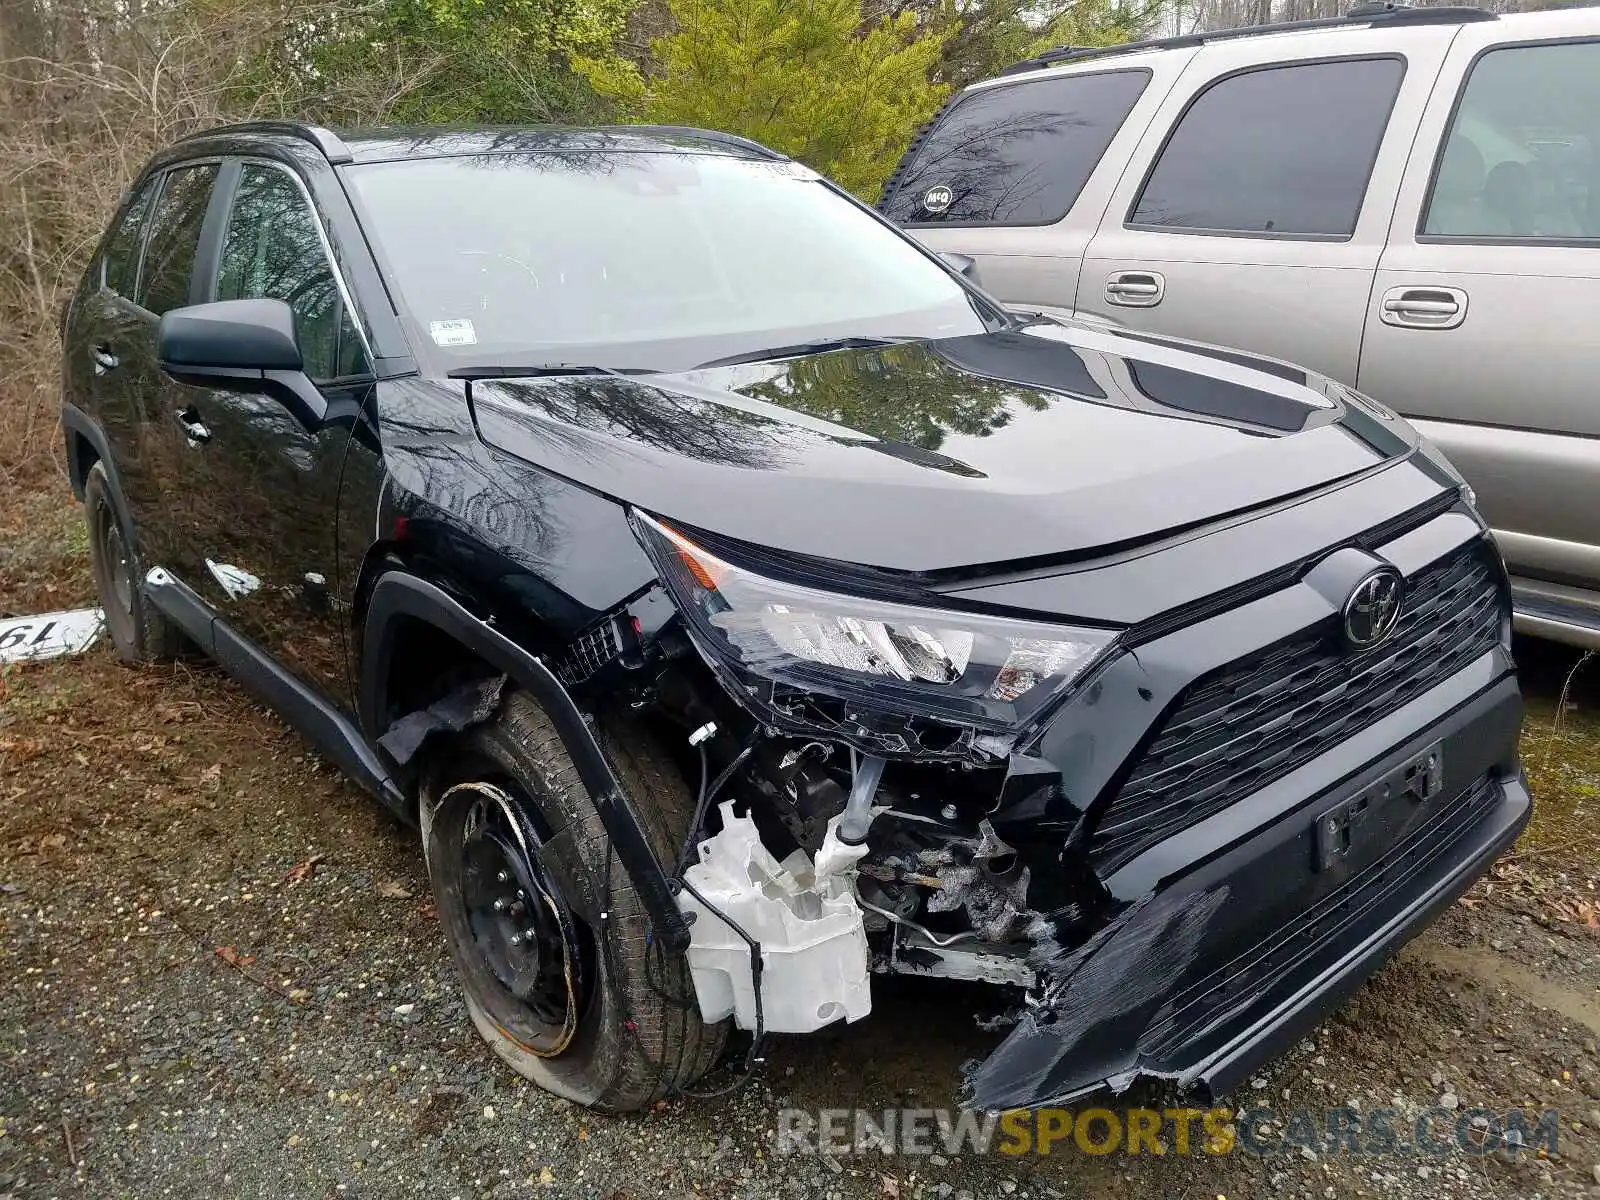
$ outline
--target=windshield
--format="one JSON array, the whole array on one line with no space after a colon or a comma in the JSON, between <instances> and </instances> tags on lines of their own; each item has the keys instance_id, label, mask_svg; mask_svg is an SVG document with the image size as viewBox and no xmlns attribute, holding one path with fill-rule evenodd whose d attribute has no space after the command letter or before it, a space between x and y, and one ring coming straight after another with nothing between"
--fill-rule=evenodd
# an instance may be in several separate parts
<instances>
[{"instance_id":1,"label":"windshield","mask_svg":"<svg viewBox=\"0 0 1600 1200\"><path fill-rule=\"evenodd\" d=\"M552 363L682 371L713 359L840 337L942 338L983 332L994 314L918 248L793 163L754 161L699 152L595 152L495 154L365 164L347 168L346 178L416 345L434 368Z\"/></svg>"}]
</instances>

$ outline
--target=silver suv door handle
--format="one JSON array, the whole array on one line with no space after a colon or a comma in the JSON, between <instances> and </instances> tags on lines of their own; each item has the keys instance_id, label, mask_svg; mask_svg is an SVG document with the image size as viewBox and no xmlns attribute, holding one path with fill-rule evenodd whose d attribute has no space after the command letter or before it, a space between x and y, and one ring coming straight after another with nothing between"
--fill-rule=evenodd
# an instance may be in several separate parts
<instances>
[{"instance_id":1,"label":"silver suv door handle","mask_svg":"<svg viewBox=\"0 0 1600 1200\"><path fill-rule=\"evenodd\" d=\"M1107 302L1114 305L1129 307L1152 307L1159 304L1164 294L1164 276L1155 272L1126 271L1113 273L1107 277L1105 284L1105 294Z\"/></svg>"},{"instance_id":2,"label":"silver suv door handle","mask_svg":"<svg viewBox=\"0 0 1600 1200\"><path fill-rule=\"evenodd\" d=\"M1448 329L1460 326L1467 312L1467 294L1460 289L1403 286L1389 289L1382 297L1380 315L1384 323L1411 328L1428 329Z\"/></svg>"}]
</instances>

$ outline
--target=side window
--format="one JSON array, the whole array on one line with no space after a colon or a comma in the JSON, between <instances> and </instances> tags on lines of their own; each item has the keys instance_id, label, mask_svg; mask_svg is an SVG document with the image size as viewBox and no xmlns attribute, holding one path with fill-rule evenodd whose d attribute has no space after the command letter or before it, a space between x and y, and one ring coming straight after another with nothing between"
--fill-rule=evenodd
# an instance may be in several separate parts
<instances>
[{"instance_id":1,"label":"side window","mask_svg":"<svg viewBox=\"0 0 1600 1200\"><path fill-rule=\"evenodd\" d=\"M153 212L140 277L138 301L147 309L159 315L188 303L192 270L207 207L218 172L216 163L169 170Z\"/></svg>"},{"instance_id":2,"label":"side window","mask_svg":"<svg viewBox=\"0 0 1600 1200\"><path fill-rule=\"evenodd\" d=\"M1485 53L1470 70L1436 166L1420 232L1435 236L1574 239L1600 236L1600 42L1509 47Z\"/></svg>"},{"instance_id":3,"label":"side window","mask_svg":"<svg viewBox=\"0 0 1600 1200\"><path fill-rule=\"evenodd\" d=\"M1128 219L1129 226L1249 234L1349 237L1353 232L1377 153L1405 69L1397 59L1346 60L1257 69L1223 78L1206 89L1187 108L1160 154Z\"/></svg>"},{"instance_id":4,"label":"side window","mask_svg":"<svg viewBox=\"0 0 1600 1200\"><path fill-rule=\"evenodd\" d=\"M896 222L1024 225L1053 223L1065 216L1150 79L1147 70L1124 70L1001 85L972 93L951 108L930 133L883 209Z\"/></svg>"},{"instance_id":5,"label":"side window","mask_svg":"<svg viewBox=\"0 0 1600 1200\"><path fill-rule=\"evenodd\" d=\"M367 370L365 355L342 300L320 237L317 221L297 183L282 169L245 163L234 196L221 254L217 291L217 299L278 298L292 306L307 373L315 380L359 374Z\"/></svg>"},{"instance_id":6,"label":"side window","mask_svg":"<svg viewBox=\"0 0 1600 1200\"><path fill-rule=\"evenodd\" d=\"M108 241L103 261L103 286L123 296L131 298L135 295L145 217L160 179L159 175L152 175L137 189L124 212L121 220Z\"/></svg>"}]
</instances>

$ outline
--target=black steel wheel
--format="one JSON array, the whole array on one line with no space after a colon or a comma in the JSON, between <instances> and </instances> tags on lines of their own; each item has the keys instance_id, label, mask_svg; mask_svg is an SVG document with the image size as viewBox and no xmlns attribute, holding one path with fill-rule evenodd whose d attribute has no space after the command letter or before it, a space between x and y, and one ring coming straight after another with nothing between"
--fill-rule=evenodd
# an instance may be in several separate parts
<instances>
[{"instance_id":1,"label":"black steel wheel","mask_svg":"<svg viewBox=\"0 0 1600 1200\"><path fill-rule=\"evenodd\" d=\"M471 971L479 991L493 993L491 1006L530 1052L543 1058L558 1054L570 1045L585 998L586 959L592 965L592 934L585 927L583 943L568 905L540 859L543 845L528 815L532 806L493 782L458 783L441 798L446 805L464 793L467 799L460 848L460 916L477 957Z\"/></svg>"},{"instance_id":2,"label":"black steel wheel","mask_svg":"<svg viewBox=\"0 0 1600 1200\"><path fill-rule=\"evenodd\" d=\"M530 696L511 689L496 720L474 728L436 751L426 764L421 813L429 876L473 1025L502 1059L546 1090L605 1113L633 1112L690 1085L713 1065L726 1039L727 1022L709 1025L701 1021L686 960L653 940L643 904L613 853L600 818L554 726ZM597 722L603 746L658 855L672 862L692 814L692 799L670 761L641 726L621 716L605 715Z\"/></svg>"},{"instance_id":3,"label":"black steel wheel","mask_svg":"<svg viewBox=\"0 0 1600 1200\"><path fill-rule=\"evenodd\" d=\"M180 657L186 647L181 632L143 596L138 584L144 572L134 537L120 515L109 475L101 462L93 463L85 479L85 510L92 572L108 631L119 656L127 663L162 661Z\"/></svg>"}]
</instances>

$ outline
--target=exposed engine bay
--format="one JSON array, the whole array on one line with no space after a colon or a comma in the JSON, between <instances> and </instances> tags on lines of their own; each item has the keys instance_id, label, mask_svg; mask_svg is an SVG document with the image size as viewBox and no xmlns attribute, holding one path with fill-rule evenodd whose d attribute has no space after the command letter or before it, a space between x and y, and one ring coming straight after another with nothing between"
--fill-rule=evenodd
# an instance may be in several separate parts
<instances>
[{"instance_id":1,"label":"exposed engine bay","mask_svg":"<svg viewBox=\"0 0 1600 1200\"><path fill-rule=\"evenodd\" d=\"M913 975L995 984L997 1024L1025 1010L1043 967L1081 939L1111 909L1087 863L1071 868L1062 853L1070 831L1038 818L1059 778L1044 761L1011 754L1001 740L913 719L886 726L825 696L769 692L755 714L708 666L658 594L644 596L561 664L563 679L576 696L625 690L633 707L673 726L685 777L700 790L696 818L678 868L680 908L692 918L689 956L704 1019L732 1016L740 1028L759 1033L807 1033L833 1020L857 1020L870 1012L870 973ZM810 726L791 735L776 722Z\"/></svg>"},{"instance_id":2,"label":"exposed engine bay","mask_svg":"<svg viewBox=\"0 0 1600 1200\"><path fill-rule=\"evenodd\" d=\"M865 990L867 971L912 974L1029 987L1034 981L1028 930L1041 916L1027 907L1031 870L1017 850L1000 837L977 796L964 805L880 782L890 764L842 750L836 754L825 743L773 738L748 758L731 791L750 794L749 815L739 815L734 801L723 802L714 821L721 829L698 844L699 861L685 869L684 882L715 894L715 908L685 892L683 910L696 913L689 954L699 987L708 943L724 944L723 918L750 907L768 907L789 921L739 921L741 928L760 926L768 989L782 996L790 988L807 992L806 1009L859 1019L870 1007L849 1002ZM798 945L815 961L786 981L771 965ZM821 1023L802 1013L797 1025L774 1019L771 1001L762 1027L768 1032L809 1032ZM701 987L702 1008L707 1020L726 1015L722 1003L706 1004L715 987ZM795 846L779 864L767 844ZM734 1010L741 1028L755 1029L749 1010ZM851 818L856 817L865 837L850 841ZM743 872L726 869L728 857L740 865L757 856ZM746 851L764 825L768 831L752 854ZM818 942L819 936L831 937L837 954ZM748 986L749 964L741 961L742 985ZM851 916L844 926L836 920L843 909ZM816 991L826 980L837 992Z\"/></svg>"}]
</instances>

